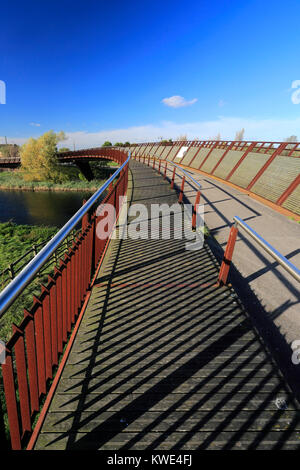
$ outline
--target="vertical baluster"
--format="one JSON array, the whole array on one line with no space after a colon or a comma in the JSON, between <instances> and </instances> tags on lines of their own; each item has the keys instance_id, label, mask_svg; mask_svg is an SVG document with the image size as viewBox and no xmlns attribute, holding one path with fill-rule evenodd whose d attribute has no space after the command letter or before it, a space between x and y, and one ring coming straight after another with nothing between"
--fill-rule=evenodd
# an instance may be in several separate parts
<instances>
[{"instance_id":1,"label":"vertical baluster","mask_svg":"<svg viewBox=\"0 0 300 470\"><path fill-rule=\"evenodd\" d=\"M3 381L6 403L7 411L10 433L11 441L11 445L13 450L21 450L21 435L18 414L14 376L12 355L11 351L7 349L6 352L6 359L4 364L2 364L2 371Z\"/></svg>"},{"instance_id":2,"label":"vertical baluster","mask_svg":"<svg viewBox=\"0 0 300 470\"><path fill-rule=\"evenodd\" d=\"M56 268L55 266L54 273L55 271L56 289L57 311L57 336L58 354L62 353L63 349L63 298L62 296L63 292L62 279L62 275L61 268Z\"/></svg>"},{"instance_id":3,"label":"vertical baluster","mask_svg":"<svg viewBox=\"0 0 300 470\"><path fill-rule=\"evenodd\" d=\"M38 374L39 391L39 395L46 394L46 383L45 360L44 338L43 323L42 304L39 298L34 295L34 303L33 310L35 329L37 358Z\"/></svg>"},{"instance_id":4,"label":"vertical baluster","mask_svg":"<svg viewBox=\"0 0 300 470\"><path fill-rule=\"evenodd\" d=\"M30 394L31 412L32 413L39 411L39 403L38 380L37 361L37 357L35 339L34 322L33 315L28 311L24 308L24 318L27 319L27 324L25 328L25 336L27 353L28 363L28 373Z\"/></svg>"},{"instance_id":5,"label":"vertical baluster","mask_svg":"<svg viewBox=\"0 0 300 470\"><path fill-rule=\"evenodd\" d=\"M58 363L58 351L57 328L57 303L56 292L57 288L55 279L48 275L48 281L50 284L50 306L51 328L51 342L52 358L52 362L55 367Z\"/></svg>"},{"instance_id":6,"label":"vertical baluster","mask_svg":"<svg viewBox=\"0 0 300 470\"><path fill-rule=\"evenodd\" d=\"M17 376L19 397L22 428L23 437L26 432L30 432L31 430L30 404L29 399L29 393L27 377L27 370L25 352L24 336L24 332L13 323L13 334L17 337L14 348L15 354Z\"/></svg>"}]
</instances>

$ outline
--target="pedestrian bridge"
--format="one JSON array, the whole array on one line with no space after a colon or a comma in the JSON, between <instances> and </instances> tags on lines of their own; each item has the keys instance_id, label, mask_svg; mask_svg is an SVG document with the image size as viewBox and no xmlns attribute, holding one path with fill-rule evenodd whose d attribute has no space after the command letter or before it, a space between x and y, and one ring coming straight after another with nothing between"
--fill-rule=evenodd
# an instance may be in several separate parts
<instances>
[{"instance_id":1,"label":"pedestrian bridge","mask_svg":"<svg viewBox=\"0 0 300 470\"><path fill-rule=\"evenodd\" d=\"M46 285L42 285L40 295L34 297L32 309L25 311L22 323L14 327L12 336L6 345L6 362L1 366L6 406L12 449L114 450L175 449L295 449L300 448L299 367L292 362L291 353L274 321L263 312L253 293L247 291L248 280L232 264L232 256L239 250L242 233L255 243L260 251L268 254L285 277L296 308L300 273L296 265L283 255L237 214L231 222L222 251L214 235L199 228L200 208L211 188L205 187L199 173L176 163L174 146L163 157L150 149L150 143L134 149L94 149L65 154L64 158L109 158L121 165L110 178L0 294L0 311L2 316L58 249L68 234L75 233L72 245L60 256ZM184 215L187 202L191 202L192 210L184 219L190 228L190 232L176 224L176 211L170 214L161 213L155 220L151 210L154 204L174 205ZM296 189L294 173L286 194L274 203L277 211L290 210L282 206ZM137 204L145 208L148 215L136 219L137 213L124 214ZM120 236L131 225L141 232L138 238ZM193 232L198 239L197 249L189 249ZM106 219L106 236L99 237L99 228ZM115 208L115 217L109 214L106 203ZM170 232L166 235L165 218L170 222ZM184 146L180 142L176 153ZM275 213L275 207L267 209Z\"/></svg>"}]
</instances>

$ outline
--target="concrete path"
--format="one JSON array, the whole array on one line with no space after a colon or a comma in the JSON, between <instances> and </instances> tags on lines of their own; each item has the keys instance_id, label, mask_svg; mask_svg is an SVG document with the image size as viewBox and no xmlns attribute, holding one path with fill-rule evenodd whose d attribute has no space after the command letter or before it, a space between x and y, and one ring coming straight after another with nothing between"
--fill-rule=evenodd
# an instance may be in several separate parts
<instances>
[{"instance_id":1,"label":"concrete path","mask_svg":"<svg viewBox=\"0 0 300 470\"><path fill-rule=\"evenodd\" d=\"M218 264L207 244L199 251L185 250L185 239L175 239L173 226L171 239L164 239L160 228L160 239L116 239L111 241L70 354L34 449L106 450L177 449L300 449L300 424L299 407L272 358L252 325L252 321L232 288L215 286L218 273ZM130 202L143 203L149 210L152 203L173 203L177 201L177 195L164 180L151 169L131 161L132 178L129 187Z\"/></svg>"},{"instance_id":2,"label":"concrete path","mask_svg":"<svg viewBox=\"0 0 300 470\"><path fill-rule=\"evenodd\" d=\"M296 266L300 268L300 224L275 211L269 207L238 190L200 173L188 170L195 179L202 184L202 195L201 199L205 209L205 222L218 243L225 249L228 238L229 231L234 216L238 216L242 219ZM240 230L233 257L234 264L256 295L265 309L278 327L289 344L294 340L300 340L300 285L275 261L244 232ZM185 190L188 200L193 203L195 199L195 190L193 184L188 183ZM179 188L181 182L181 178L176 176L176 182ZM167 171L167 176L171 178L171 171Z\"/></svg>"}]
</instances>

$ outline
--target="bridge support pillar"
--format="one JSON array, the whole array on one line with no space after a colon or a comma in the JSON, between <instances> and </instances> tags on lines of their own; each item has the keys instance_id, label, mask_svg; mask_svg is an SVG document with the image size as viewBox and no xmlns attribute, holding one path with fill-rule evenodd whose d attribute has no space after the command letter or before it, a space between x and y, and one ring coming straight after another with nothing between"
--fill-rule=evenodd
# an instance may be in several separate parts
<instances>
[{"instance_id":1,"label":"bridge support pillar","mask_svg":"<svg viewBox=\"0 0 300 470\"><path fill-rule=\"evenodd\" d=\"M77 160L79 161L75 161L76 164L79 169L84 176L88 181L91 181L94 177L92 170L88 161L83 161Z\"/></svg>"}]
</instances>

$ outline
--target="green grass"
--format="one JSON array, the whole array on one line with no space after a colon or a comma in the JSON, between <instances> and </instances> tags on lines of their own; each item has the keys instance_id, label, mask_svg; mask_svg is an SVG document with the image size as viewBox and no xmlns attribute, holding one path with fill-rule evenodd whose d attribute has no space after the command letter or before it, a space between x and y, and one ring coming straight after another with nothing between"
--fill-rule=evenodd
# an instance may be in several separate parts
<instances>
[{"instance_id":1,"label":"green grass","mask_svg":"<svg viewBox=\"0 0 300 470\"><path fill-rule=\"evenodd\" d=\"M52 237L57 232L58 228L54 227L46 227L22 225L17 225L10 222L0 223L0 273L7 268L10 263L17 260L18 258L22 258L17 268L32 258L33 254L29 257L24 258L24 254L31 249L33 244L38 244ZM40 277L36 277L34 280L17 299L0 320L0 339L7 341L11 334L12 322L17 324L22 320L24 307L28 309L32 306L32 294L40 295L39 287L41 282L47 282L47 273L52 271L52 266L47 270ZM0 276L0 290L2 290L8 282L7 276Z\"/></svg>"},{"instance_id":2,"label":"green grass","mask_svg":"<svg viewBox=\"0 0 300 470\"><path fill-rule=\"evenodd\" d=\"M32 248L32 244L38 244L45 241L54 235L59 230L55 227L32 226L24 225L17 225L11 222L0 223L0 274L12 262L22 257L19 267L31 258L24 257L25 253ZM47 283L47 276L53 269L53 261L40 277L37 276L4 314L0 321L0 339L7 342L12 333L12 323L18 324L22 321L24 313L24 307L30 309L33 302L33 295L40 295L40 283ZM5 429L1 430L1 436L4 440L3 433L9 443L9 436L8 421L1 374L0 375L0 422L0 426L3 425ZM4 283L0 276L0 291L9 281ZM1 445L6 446L2 441Z\"/></svg>"},{"instance_id":3,"label":"green grass","mask_svg":"<svg viewBox=\"0 0 300 470\"><path fill-rule=\"evenodd\" d=\"M103 169L101 164L94 162L89 162L95 178L91 181L87 181L76 166L61 166L61 172L63 174L65 181L61 183L57 183L54 181L25 181L22 176L22 172L20 169L12 171L0 171L0 189L40 190L83 191L95 191L101 186L110 174L107 170ZM105 166L115 167L115 162L105 162Z\"/></svg>"}]
</instances>

